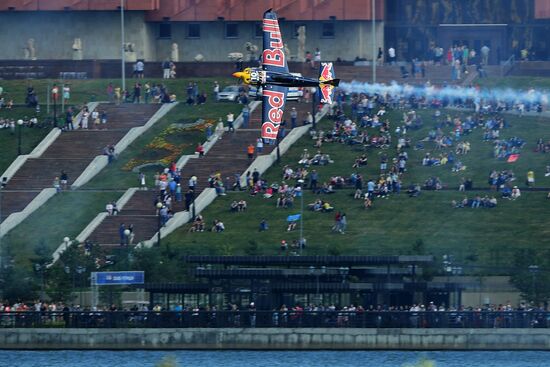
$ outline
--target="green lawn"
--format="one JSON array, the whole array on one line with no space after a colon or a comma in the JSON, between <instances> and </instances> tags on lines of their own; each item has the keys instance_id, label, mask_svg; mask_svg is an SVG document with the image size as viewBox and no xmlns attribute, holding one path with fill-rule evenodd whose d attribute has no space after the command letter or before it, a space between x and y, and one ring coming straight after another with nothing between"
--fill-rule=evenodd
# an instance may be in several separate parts
<instances>
[{"instance_id":1,"label":"green lawn","mask_svg":"<svg viewBox=\"0 0 550 367\"><path fill-rule=\"evenodd\" d=\"M475 83L485 88L504 88L521 89L525 89L533 87L539 89L546 89L550 88L550 78L544 77L518 76L506 76L505 78L493 77L479 79L475 79Z\"/></svg>"},{"instance_id":2,"label":"green lawn","mask_svg":"<svg viewBox=\"0 0 550 367\"><path fill-rule=\"evenodd\" d=\"M304 198L304 237L308 240L304 255L397 255L411 253L413 244L418 240L422 240L426 246L427 253L439 256L448 252L462 261L473 256L478 257L480 265L506 264L506 257L519 248L541 248L549 244L548 237L550 231L547 227L548 200L545 193L535 192L524 193L522 197L515 201L500 199L497 208L460 209L452 208L450 203L452 199L460 200L463 196L458 192L423 192L419 198L410 198L405 192L386 199L376 199L373 209L363 210L362 201L353 199L352 190L342 190L333 195L317 196L306 190ZM300 213L300 200L295 201L294 208L288 209L275 208L275 198L252 197L245 193L232 193L215 201L203 213L209 228L214 219L222 219L227 229L222 233L203 232L199 233L188 233L189 225L182 227L162 242L184 254L236 255L249 254L280 254L279 245L283 239L289 243L299 238L299 224L296 230L287 233L286 216ZM344 235L331 231L334 221L334 213L321 213L307 210L307 204L312 202L318 197L327 200L338 210L346 212L348 227ZM249 208L247 212L239 213L229 212L230 201L242 199L247 200ZM269 224L269 231L259 233L259 222L265 218ZM251 251L251 242L257 243L257 250Z\"/></svg>"},{"instance_id":3,"label":"green lawn","mask_svg":"<svg viewBox=\"0 0 550 367\"><path fill-rule=\"evenodd\" d=\"M107 202L115 200L123 194L119 192L64 192L56 195L19 225L2 238L2 246L7 246L14 257L17 264L25 266L30 265L29 258L34 257L34 250L38 244L42 243L52 252L59 246L65 236L75 238L98 213L103 211Z\"/></svg>"},{"instance_id":4,"label":"green lawn","mask_svg":"<svg viewBox=\"0 0 550 367\"><path fill-rule=\"evenodd\" d=\"M6 170L18 154L18 132L16 127L16 131L13 133L8 129L4 129L0 130L0 174ZM21 154L29 154L48 133L50 129L42 128L29 128L23 127L21 131Z\"/></svg>"}]
</instances>

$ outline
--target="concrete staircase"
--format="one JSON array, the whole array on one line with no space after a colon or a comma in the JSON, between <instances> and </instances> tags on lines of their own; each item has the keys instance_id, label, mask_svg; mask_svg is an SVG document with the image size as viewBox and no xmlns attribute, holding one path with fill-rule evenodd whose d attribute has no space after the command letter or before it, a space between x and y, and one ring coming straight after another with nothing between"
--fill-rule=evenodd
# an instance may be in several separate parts
<instances>
[{"instance_id":1,"label":"concrete staircase","mask_svg":"<svg viewBox=\"0 0 550 367\"><path fill-rule=\"evenodd\" d=\"M118 106L111 104L100 104L97 110L106 112L108 117L108 123L94 130L93 123L89 124L90 130L77 130L63 132L39 158L28 159L9 181L1 196L1 216L2 221L11 214L21 211L39 194L41 189L53 187L53 179L60 176L62 169L68 174L68 187L83 172L94 157L101 154L104 147L110 144L116 144L131 128L144 125L160 107L160 105L126 104Z\"/></svg>"},{"instance_id":2,"label":"concrete staircase","mask_svg":"<svg viewBox=\"0 0 550 367\"><path fill-rule=\"evenodd\" d=\"M249 143L254 143L260 135L261 106L251 114L250 122L247 129L238 129L234 132L224 132L222 139L218 140L206 155L201 158L189 160L182 170L182 186L183 192L187 191L187 180L194 175L198 178L197 190L194 197L198 197L204 188L208 188L208 178L210 174L220 172L223 178L230 177L230 183L234 182L235 173L243 174L252 162L247 156L246 149ZM119 245L119 235L118 230L121 223L127 225L134 224L135 243L151 239L158 229L158 220L154 203L157 193L153 191L136 191L117 216L107 216L91 234L88 239L95 243L105 246ZM307 112L311 110L311 104L288 102L285 108L285 118L289 123L290 119L289 112L293 106L297 108L299 121L305 120ZM185 210L184 203L174 202L172 209L174 213ZM273 150L274 146L264 145L263 155L268 154Z\"/></svg>"}]
</instances>

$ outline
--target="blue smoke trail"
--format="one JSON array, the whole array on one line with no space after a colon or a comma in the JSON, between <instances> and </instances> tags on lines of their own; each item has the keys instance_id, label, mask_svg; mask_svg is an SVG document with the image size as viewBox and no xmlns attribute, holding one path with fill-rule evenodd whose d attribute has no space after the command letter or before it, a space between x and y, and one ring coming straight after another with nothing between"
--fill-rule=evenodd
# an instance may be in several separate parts
<instances>
[{"instance_id":1,"label":"blue smoke trail","mask_svg":"<svg viewBox=\"0 0 550 367\"><path fill-rule=\"evenodd\" d=\"M388 94L395 97L409 97L414 96L418 98L424 97L429 100L433 98L454 100L457 99L470 99L476 102L485 101L499 101L507 103L539 103L543 105L548 105L548 93L532 89L521 91L514 90L510 88L502 89L479 89L472 87L450 86L441 87L430 85L418 86L407 84L400 84L394 81L389 84L359 82L355 80L351 82L341 82L339 88L343 90L347 93L365 93L370 95L377 94L381 95Z\"/></svg>"}]
</instances>

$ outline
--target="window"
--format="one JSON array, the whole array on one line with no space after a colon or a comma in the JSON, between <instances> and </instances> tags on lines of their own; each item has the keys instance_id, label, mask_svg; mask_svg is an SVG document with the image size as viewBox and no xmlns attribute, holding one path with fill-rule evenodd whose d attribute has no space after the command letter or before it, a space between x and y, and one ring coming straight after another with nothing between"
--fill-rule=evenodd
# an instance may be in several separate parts
<instances>
[{"instance_id":1,"label":"window","mask_svg":"<svg viewBox=\"0 0 550 367\"><path fill-rule=\"evenodd\" d=\"M187 38L200 38L201 34L200 33L200 24L196 23L189 23L187 29Z\"/></svg>"},{"instance_id":2,"label":"window","mask_svg":"<svg viewBox=\"0 0 550 367\"><path fill-rule=\"evenodd\" d=\"M239 34L238 33L238 24L236 23L226 23L225 26L225 38L238 38Z\"/></svg>"},{"instance_id":3,"label":"window","mask_svg":"<svg viewBox=\"0 0 550 367\"><path fill-rule=\"evenodd\" d=\"M329 22L327 23L323 23L322 26L322 38L334 38L335 34L335 25L333 22Z\"/></svg>"},{"instance_id":4,"label":"window","mask_svg":"<svg viewBox=\"0 0 550 367\"><path fill-rule=\"evenodd\" d=\"M254 22L253 37L258 38L262 38L263 36L263 28L262 23L258 22L256 22L255 24Z\"/></svg>"},{"instance_id":5,"label":"window","mask_svg":"<svg viewBox=\"0 0 550 367\"><path fill-rule=\"evenodd\" d=\"M171 28L171 23L160 23L159 26L159 38L164 39L170 39L172 35L170 34L172 33Z\"/></svg>"},{"instance_id":6,"label":"window","mask_svg":"<svg viewBox=\"0 0 550 367\"><path fill-rule=\"evenodd\" d=\"M294 23L294 31L292 37L293 38L298 38L298 30L300 26L304 26L305 29L306 27L305 23Z\"/></svg>"}]
</instances>

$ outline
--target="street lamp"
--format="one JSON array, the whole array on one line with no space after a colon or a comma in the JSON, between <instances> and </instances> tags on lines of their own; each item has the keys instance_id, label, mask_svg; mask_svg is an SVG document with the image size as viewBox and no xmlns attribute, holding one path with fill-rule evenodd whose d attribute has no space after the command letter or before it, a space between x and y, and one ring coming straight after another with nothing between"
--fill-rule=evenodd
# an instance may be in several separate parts
<instances>
[{"instance_id":1,"label":"street lamp","mask_svg":"<svg viewBox=\"0 0 550 367\"><path fill-rule=\"evenodd\" d=\"M121 29L121 66L122 84L122 88L123 94L125 90L126 92L125 70L125 46L124 13L124 0L120 0L120 7Z\"/></svg>"},{"instance_id":2,"label":"street lamp","mask_svg":"<svg viewBox=\"0 0 550 367\"><path fill-rule=\"evenodd\" d=\"M18 155L21 155L22 153L21 149L22 135L22 130L23 120L19 119L17 122L18 128Z\"/></svg>"},{"instance_id":3,"label":"street lamp","mask_svg":"<svg viewBox=\"0 0 550 367\"><path fill-rule=\"evenodd\" d=\"M2 289L4 288L4 265L5 263L4 259L5 253L4 253L1 241L2 237L2 233L1 226L3 221L2 214L2 192L5 187L7 184L7 177L3 177L0 183L0 300L2 297L3 293Z\"/></svg>"},{"instance_id":4,"label":"street lamp","mask_svg":"<svg viewBox=\"0 0 550 367\"><path fill-rule=\"evenodd\" d=\"M303 237L303 203L304 189L303 191L304 179L300 179L296 182L298 182L300 190L296 194L300 196L300 203L301 201L300 208L300 235L299 242L300 250L300 254L302 254L303 244L304 244Z\"/></svg>"},{"instance_id":5,"label":"street lamp","mask_svg":"<svg viewBox=\"0 0 550 367\"><path fill-rule=\"evenodd\" d=\"M313 87L312 90L313 90L312 97L312 129L315 130L316 130L316 106L318 89L315 87Z\"/></svg>"},{"instance_id":6,"label":"street lamp","mask_svg":"<svg viewBox=\"0 0 550 367\"><path fill-rule=\"evenodd\" d=\"M157 242L157 246L159 246L160 248L161 242L161 229L162 225L161 210L163 208L163 204L160 202L159 201L156 205L158 217L158 223Z\"/></svg>"},{"instance_id":7,"label":"street lamp","mask_svg":"<svg viewBox=\"0 0 550 367\"><path fill-rule=\"evenodd\" d=\"M196 216L195 201L195 190L193 190L191 191L192 199L192 220L194 221Z\"/></svg>"},{"instance_id":8,"label":"street lamp","mask_svg":"<svg viewBox=\"0 0 550 367\"><path fill-rule=\"evenodd\" d=\"M310 266L309 271L310 274L316 276L316 302L320 305L322 302L320 295L320 286L319 279L320 275L324 275L326 272L326 267L324 266L317 268L313 266Z\"/></svg>"},{"instance_id":9,"label":"street lamp","mask_svg":"<svg viewBox=\"0 0 550 367\"><path fill-rule=\"evenodd\" d=\"M47 267L47 264L43 263L36 263L35 262L34 267L37 273L40 273L41 277L41 300L44 300L45 298L45 279L44 274Z\"/></svg>"},{"instance_id":10,"label":"street lamp","mask_svg":"<svg viewBox=\"0 0 550 367\"><path fill-rule=\"evenodd\" d=\"M539 267L536 265L530 265L528 268L532 276L532 285L533 301L536 302L537 302L537 297L536 282L536 278L539 271Z\"/></svg>"}]
</instances>

